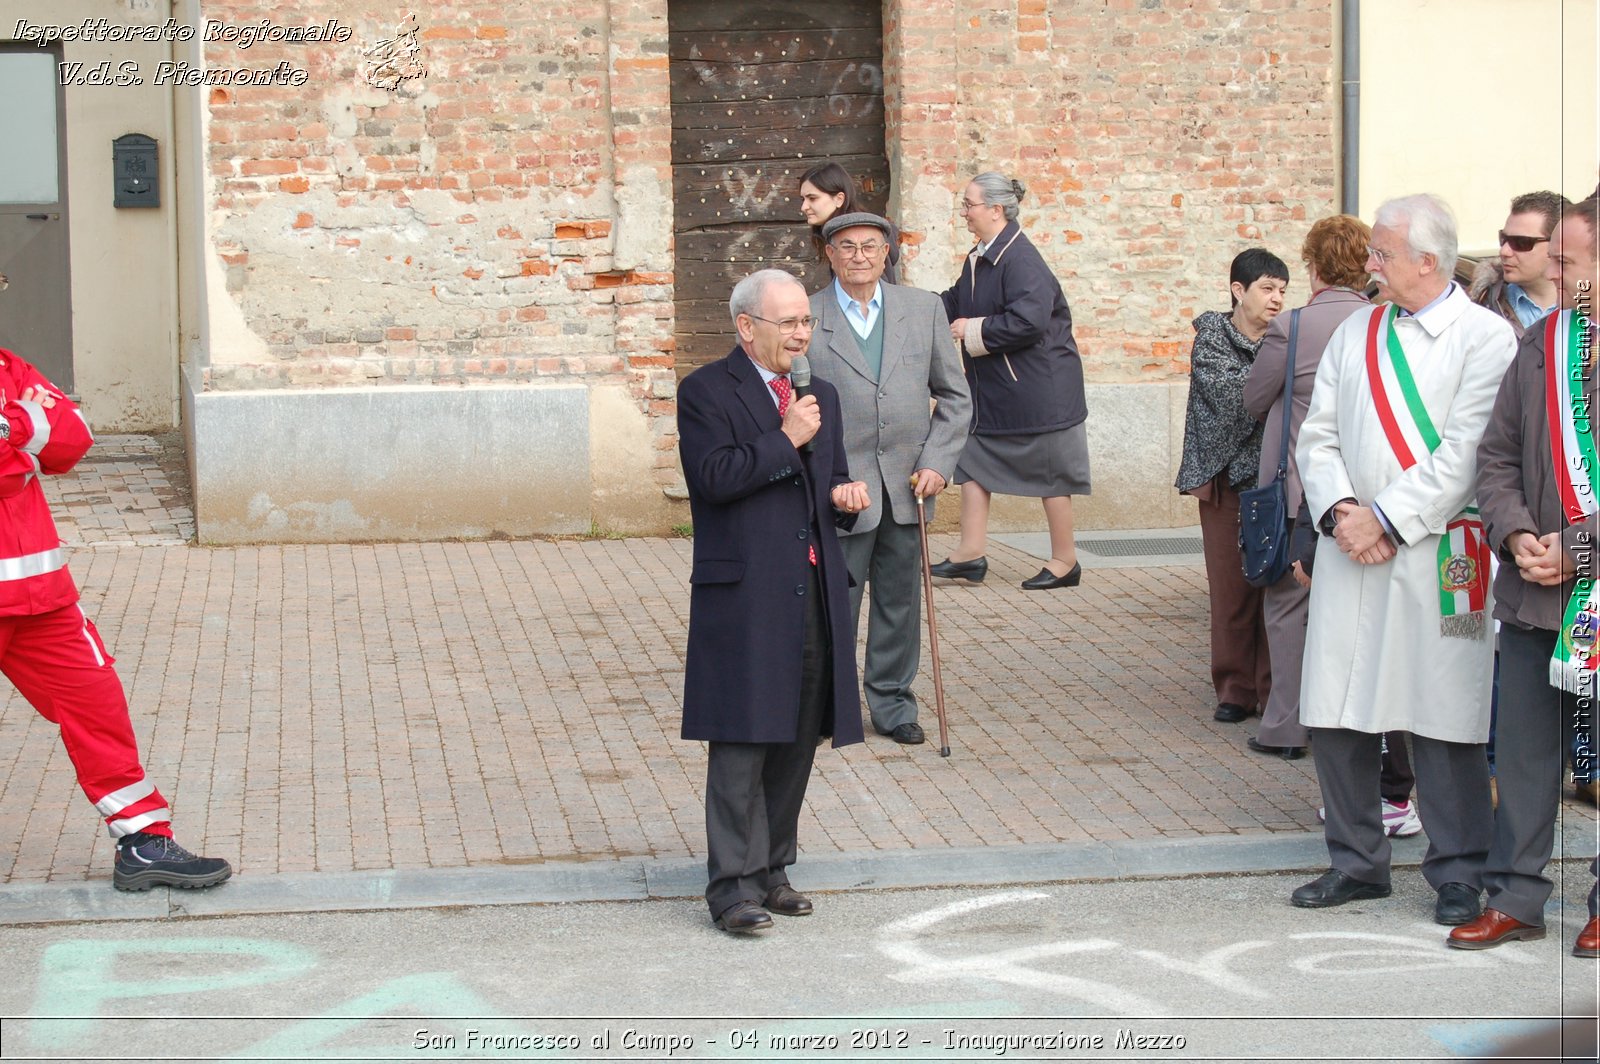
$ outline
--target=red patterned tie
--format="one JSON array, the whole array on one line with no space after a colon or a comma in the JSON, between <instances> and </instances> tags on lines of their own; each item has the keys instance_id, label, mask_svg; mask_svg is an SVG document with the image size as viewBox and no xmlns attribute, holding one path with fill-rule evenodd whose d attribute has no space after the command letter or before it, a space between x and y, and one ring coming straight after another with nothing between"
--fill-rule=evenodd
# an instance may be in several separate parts
<instances>
[{"instance_id":1,"label":"red patterned tie","mask_svg":"<svg viewBox=\"0 0 1600 1064\"><path fill-rule=\"evenodd\" d=\"M789 378L785 376L781 376L773 378L769 383L778 400L778 411L781 417L786 413L792 399L792 387ZM808 556L811 565L817 566L817 557L814 544L808 544Z\"/></svg>"},{"instance_id":2,"label":"red patterned tie","mask_svg":"<svg viewBox=\"0 0 1600 1064\"><path fill-rule=\"evenodd\" d=\"M790 404L792 396L792 388L790 380L785 376L780 376L772 379L769 384L778 397L778 410L780 417L785 415Z\"/></svg>"}]
</instances>

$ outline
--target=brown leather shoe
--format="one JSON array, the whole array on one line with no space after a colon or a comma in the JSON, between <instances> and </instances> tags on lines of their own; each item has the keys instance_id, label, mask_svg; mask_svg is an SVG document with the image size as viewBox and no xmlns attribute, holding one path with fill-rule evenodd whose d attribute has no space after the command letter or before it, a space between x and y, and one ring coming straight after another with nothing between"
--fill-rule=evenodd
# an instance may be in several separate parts
<instances>
[{"instance_id":1,"label":"brown leather shoe","mask_svg":"<svg viewBox=\"0 0 1600 1064\"><path fill-rule=\"evenodd\" d=\"M1507 941L1520 940L1536 940L1544 938L1546 932L1544 926L1524 924L1493 908L1487 908L1478 917L1452 930L1447 939L1447 945L1454 948L1471 950L1493 948Z\"/></svg>"},{"instance_id":2,"label":"brown leather shoe","mask_svg":"<svg viewBox=\"0 0 1600 1064\"><path fill-rule=\"evenodd\" d=\"M769 891L765 899L764 906L770 913L786 916L803 916L811 914L813 910L812 902L806 897L795 890L788 884L780 884Z\"/></svg>"},{"instance_id":3,"label":"brown leather shoe","mask_svg":"<svg viewBox=\"0 0 1600 1064\"><path fill-rule=\"evenodd\" d=\"M1592 806L1600 806L1600 781L1593 780L1585 782L1574 782L1575 796L1581 801Z\"/></svg>"},{"instance_id":4,"label":"brown leather shoe","mask_svg":"<svg viewBox=\"0 0 1600 1064\"><path fill-rule=\"evenodd\" d=\"M763 908L750 901L741 901L736 903L722 914L715 918L714 923L718 929L736 934L747 934L767 930L773 927L773 923L768 914Z\"/></svg>"},{"instance_id":5,"label":"brown leather shoe","mask_svg":"<svg viewBox=\"0 0 1600 1064\"><path fill-rule=\"evenodd\" d=\"M1571 954L1576 957L1593 958L1600 958L1600 915L1591 918L1580 933Z\"/></svg>"}]
</instances>

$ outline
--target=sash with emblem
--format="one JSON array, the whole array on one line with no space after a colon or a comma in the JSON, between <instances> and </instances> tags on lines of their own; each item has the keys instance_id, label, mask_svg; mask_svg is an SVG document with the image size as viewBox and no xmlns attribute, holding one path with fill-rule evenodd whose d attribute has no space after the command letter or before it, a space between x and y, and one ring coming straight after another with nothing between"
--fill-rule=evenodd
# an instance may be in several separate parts
<instances>
[{"instance_id":1,"label":"sash with emblem","mask_svg":"<svg viewBox=\"0 0 1600 1064\"><path fill-rule=\"evenodd\" d=\"M1404 470L1416 465L1418 454L1431 454L1442 441L1424 404L1402 346L1392 326L1399 307L1391 305L1374 309L1369 322L1366 350L1366 364L1369 387L1376 411L1393 453ZM1436 558L1442 636L1482 640L1487 629L1487 603L1490 573L1488 546L1478 508L1470 505L1448 523L1445 534L1440 535ZM1402 402L1398 409L1390 396L1398 396Z\"/></svg>"},{"instance_id":2,"label":"sash with emblem","mask_svg":"<svg viewBox=\"0 0 1600 1064\"><path fill-rule=\"evenodd\" d=\"M1545 321L1546 402L1552 460L1564 514L1569 523L1578 523L1595 513L1600 466L1597 462L1592 412L1583 386L1592 366L1593 352L1588 339L1587 318L1567 309L1548 316ZM1577 579L1565 613L1550 665L1550 684L1574 694L1594 694L1597 662L1597 586L1592 576Z\"/></svg>"}]
</instances>

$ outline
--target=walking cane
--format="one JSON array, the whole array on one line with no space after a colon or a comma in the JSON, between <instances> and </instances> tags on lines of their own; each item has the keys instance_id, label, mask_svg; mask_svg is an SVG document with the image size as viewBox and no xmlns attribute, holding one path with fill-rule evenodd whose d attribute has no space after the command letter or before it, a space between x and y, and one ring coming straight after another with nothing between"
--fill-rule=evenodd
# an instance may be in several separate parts
<instances>
[{"instance_id":1,"label":"walking cane","mask_svg":"<svg viewBox=\"0 0 1600 1064\"><path fill-rule=\"evenodd\" d=\"M923 496L915 493L921 544L921 559L924 595L926 606L930 641L937 716L939 725L940 756L948 758L950 753L943 688L929 551L927 522ZM914 486L917 478L913 474L912 481Z\"/></svg>"}]
</instances>

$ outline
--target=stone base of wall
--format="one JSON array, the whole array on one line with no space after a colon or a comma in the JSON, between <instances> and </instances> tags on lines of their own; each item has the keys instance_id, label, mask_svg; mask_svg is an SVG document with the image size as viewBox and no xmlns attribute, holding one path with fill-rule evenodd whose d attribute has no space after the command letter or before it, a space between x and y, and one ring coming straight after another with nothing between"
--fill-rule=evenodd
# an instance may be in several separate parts
<instances>
[{"instance_id":1,"label":"stone base of wall","mask_svg":"<svg viewBox=\"0 0 1600 1064\"><path fill-rule=\"evenodd\" d=\"M1195 501L1172 488L1181 453L1188 389L1187 380L1160 383L1088 384L1085 392L1090 415L1087 424L1093 494L1074 499L1074 525L1079 530L1101 529L1185 527L1198 523ZM997 532L1034 531L1046 528L1040 503L1036 499L998 496L994 497L989 530ZM958 530L959 502L952 498L950 505L941 505L933 528L938 532Z\"/></svg>"},{"instance_id":2,"label":"stone base of wall","mask_svg":"<svg viewBox=\"0 0 1600 1064\"><path fill-rule=\"evenodd\" d=\"M213 544L445 539L590 532L594 519L590 445L590 390L582 385L444 387L198 392L186 371L182 388L187 442L195 494L198 540Z\"/></svg>"},{"instance_id":3,"label":"stone base of wall","mask_svg":"<svg viewBox=\"0 0 1600 1064\"><path fill-rule=\"evenodd\" d=\"M427 386L198 392L187 371L183 377L184 425L194 487L198 539L209 544L443 539L590 533L662 534L689 521L687 503L669 498L652 476L652 427L619 390L570 385ZM1196 523L1194 503L1170 487L1181 449L1187 382L1088 385L1089 436L1094 494L1075 500L1075 525L1080 529L1183 527ZM991 531L1032 531L1046 527L1037 499L995 497ZM934 531L954 531L960 526L956 488L934 522Z\"/></svg>"}]
</instances>

